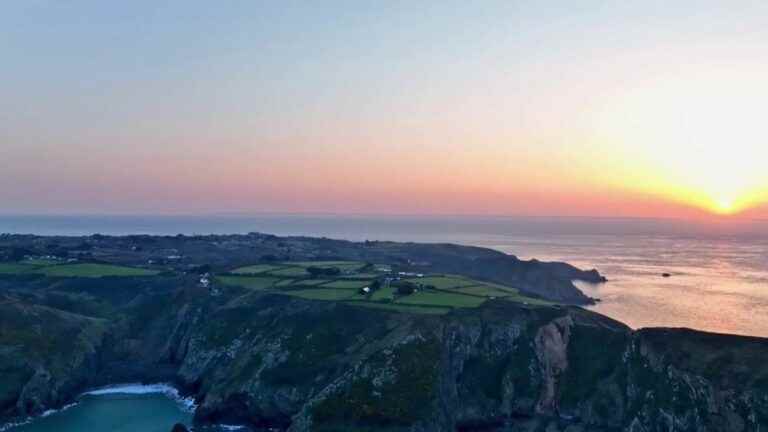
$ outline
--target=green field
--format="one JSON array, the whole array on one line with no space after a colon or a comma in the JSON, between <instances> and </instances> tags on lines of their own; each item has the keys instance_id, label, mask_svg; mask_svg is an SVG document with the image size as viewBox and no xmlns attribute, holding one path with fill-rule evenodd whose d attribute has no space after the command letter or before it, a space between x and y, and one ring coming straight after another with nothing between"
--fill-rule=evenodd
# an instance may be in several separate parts
<instances>
[{"instance_id":1,"label":"green field","mask_svg":"<svg viewBox=\"0 0 768 432\"><path fill-rule=\"evenodd\" d=\"M40 274L51 277L88 277L90 278L112 276L151 276L159 273L156 271L139 268L130 267L106 264L88 263L69 264L47 265L43 266L35 264L31 264L25 261L21 263L0 263L0 274L20 274L25 273L36 274Z\"/></svg>"},{"instance_id":2,"label":"green field","mask_svg":"<svg viewBox=\"0 0 768 432\"><path fill-rule=\"evenodd\" d=\"M528 297L521 294L517 294L502 298L505 300L514 302L527 304L534 305L544 305L548 306L555 305L556 303L536 298Z\"/></svg>"},{"instance_id":3,"label":"green field","mask_svg":"<svg viewBox=\"0 0 768 432\"><path fill-rule=\"evenodd\" d=\"M278 281L273 285L276 287L286 287L298 285L300 283L301 279L296 279L289 278L285 279L278 279Z\"/></svg>"},{"instance_id":4,"label":"green field","mask_svg":"<svg viewBox=\"0 0 768 432\"><path fill-rule=\"evenodd\" d=\"M343 274L337 277L342 278L373 279L379 275L375 273L356 273L356 271L366 267L366 264L358 261L298 261L296 262L286 262L271 264L257 264L238 268L231 271L232 274L249 275L264 275L280 277L292 277L296 279L304 278L309 276L307 269L311 267L328 268L338 268ZM289 283L281 283L280 286L287 286Z\"/></svg>"},{"instance_id":5,"label":"green field","mask_svg":"<svg viewBox=\"0 0 768 432\"><path fill-rule=\"evenodd\" d=\"M306 268L300 267L282 267L277 269L269 271L267 274L277 276L303 277L309 276Z\"/></svg>"},{"instance_id":6,"label":"green field","mask_svg":"<svg viewBox=\"0 0 768 432\"><path fill-rule=\"evenodd\" d=\"M341 275L339 276L343 279L374 279L379 276L379 274L373 273L354 273L350 274L346 274Z\"/></svg>"},{"instance_id":7,"label":"green field","mask_svg":"<svg viewBox=\"0 0 768 432\"><path fill-rule=\"evenodd\" d=\"M484 285L477 285L473 286L457 288L453 291L463 294L479 296L486 297L504 297L517 295L516 290L511 289L507 290L503 290L492 286Z\"/></svg>"},{"instance_id":8,"label":"green field","mask_svg":"<svg viewBox=\"0 0 768 432\"><path fill-rule=\"evenodd\" d=\"M345 289L336 289L312 288L311 289L297 290L290 290L282 291L283 294L314 300L328 300L332 301L347 300L356 297L363 298L356 291Z\"/></svg>"},{"instance_id":9,"label":"green field","mask_svg":"<svg viewBox=\"0 0 768 432\"><path fill-rule=\"evenodd\" d=\"M129 267L105 264L85 263L79 264L70 264L49 266L36 269L33 273L43 274L50 277L88 277L125 276L150 276L158 274L158 271Z\"/></svg>"},{"instance_id":10,"label":"green field","mask_svg":"<svg viewBox=\"0 0 768 432\"><path fill-rule=\"evenodd\" d=\"M406 313L443 314L458 308L473 308L478 307L491 298L502 298L509 301L532 304L546 304L546 302L521 295L517 289L496 284L478 281L461 276L447 275L437 275L420 278L411 278L406 280L422 287L416 292L409 295L398 295L395 287L387 284L369 295L360 294L360 289L371 284L375 277L366 279L359 276L353 280L347 274L331 278L313 279L307 277L305 270L310 263L298 262L291 266L282 265L277 268L253 266L239 270L248 269L262 271L260 273L238 276L220 276L216 279L221 283L313 300L340 301L357 306L399 311ZM311 262L312 265L338 266L340 262ZM353 264L362 267L362 262ZM353 263L346 262L350 267Z\"/></svg>"},{"instance_id":11,"label":"green field","mask_svg":"<svg viewBox=\"0 0 768 432\"><path fill-rule=\"evenodd\" d=\"M268 264L258 264L260 265L255 265L243 267L234 270L230 273L237 274L256 274L278 269L283 266L272 265Z\"/></svg>"},{"instance_id":12,"label":"green field","mask_svg":"<svg viewBox=\"0 0 768 432\"><path fill-rule=\"evenodd\" d=\"M434 314L438 315L445 314L451 311L452 309L448 307L434 307L416 306L400 304L386 303L366 301L348 301L344 303L357 306L380 309L409 313L428 314Z\"/></svg>"},{"instance_id":13,"label":"green field","mask_svg":"<svg viewBox=\"0 0 768 432\"><path fill-rule=\"evenodd\" d=\"M459 287L477 285L479 282L459 276L427 276L429 277L407 279L411 282L424 285L431 285L439 289L450 289Z\"/></svg>"},{"instance_id":14,"label":"green field","mask_svg":"<svg viewBox=\"0 0 768 432\"><path fill-rule=\"evenodd\" d=\"M371 281L361 280L334 280L336 281L329 282L322 285L322 288L328 288L351 289L359 289L370 285Z\"/></svg>"},{"instance_id":15,"label":"green field","mask_svg":"<svg viewBox=\"0 0 768 432\"><path fill-rule=\"evenodd\" d=\"M277 284L276 282L275 287L311 286L315 286L331 282L331 280L325 279L305 279L301 278L297 279L292 278L279 278Z\"/></svg>"},{"instance_id":16,"label":"green field","mask_svg":"<svg viewBox=\"0 0 768 432\"><path fill-rule=\"evenodd\" d=\"M35 269L37 267L26 264L11 263L0 263L0 274L14 274L25 273Z\"/></svg>"},{"instance_id":17,"label":"green field","mask_svg":"<svg viewBox=\"0 0 768 432\"><path fill-rule=\"evenodd\" d=\"M280 279L267 277L232 276L231 276L220 276L215 279L227 285L237 286L250 289L259 290L263 290L274 287Z\"/></svg>"},{"instance_id":18,"label":"green field","mask_svg":"<svg viewBox=\"0 0 768 432\"><path fill-rule=\"evenodd\" d=\"M376 291L371 295L370 300L375 302L380 301L392 301L394 297L395 290L390 286L386 286L388 287L383 287Z\"/></svg>"},{"instance_id":19,"label":"green field","mask_svg":"<svg viewBox=\"0 0 768 432\"><path fill-rule=\"evenodd\" d=\"M436 306L443 306L455 308L472 307L478 307L487 300L487 298L460 294L443 292L432 290L424 290L410 295L401 297L396 300L397 304Z\"/></svg>"},{"instance_id":20,"label":"green field","mask_svg":"<svg viewBox=\"0 0 768 432\"><path fill-rule=\"evenodd\" d=\"M310 267L331 268L338 268L342 271L354 271L359 269L363 267L365 263L354 261L306 261L302 262L289 262L285 264L290 265L298 266L306 268Z\"/></svg>"}]
</instances>

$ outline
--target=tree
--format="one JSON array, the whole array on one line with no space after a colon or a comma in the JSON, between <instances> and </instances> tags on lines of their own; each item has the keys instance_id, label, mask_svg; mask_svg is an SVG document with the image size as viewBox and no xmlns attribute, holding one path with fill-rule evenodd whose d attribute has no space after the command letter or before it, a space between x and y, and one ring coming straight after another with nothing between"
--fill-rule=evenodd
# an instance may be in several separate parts
<instances>
[{"instance_id":1,"label":"tree","mask_svg":"<svg viewBox=\"0 0 768 432\"><path fill-rule=\"evenodd\" d=\"M190 269L190 273L199 274L203 274L212 272L211 271L211 266L208 264L204 264L202 265L194 266Z\"/></svg>"},{"instance_id":2,"label":"tree","mask_svg":"<svg viewBox=\"0 0 768 432\"><path fill-rule=\"evenodd\" d=\"M336 267L321 267L311 266L305 270L312 276L310 277L316 278L320 276L336 276L341 274L341 270Z\"/></svg>"},{"instance_id":3,"label":"tree","mask_svg":"<svg viewBox=\"0 0 768 432\"><path fill-rule=\"evenodd\" d=\"M415 292L417 287L414 283L406 281L400 281L394 284L397 294L402 295L409 295Z\"/></svg>"}]
</instances>

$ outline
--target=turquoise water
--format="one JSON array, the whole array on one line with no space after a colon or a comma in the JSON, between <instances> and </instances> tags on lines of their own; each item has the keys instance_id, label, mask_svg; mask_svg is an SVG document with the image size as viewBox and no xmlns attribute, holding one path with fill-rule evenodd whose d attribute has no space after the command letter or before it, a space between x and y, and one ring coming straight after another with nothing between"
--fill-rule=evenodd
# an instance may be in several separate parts
<instances>
[{"instance_id":1,"label":"turquoise water","mask_svg":"<svg viewBox=\"0 0 768 432\"><path fill-rule=\"evenodd\" d=\"M67 409L36 419L25 425L10 428L6 432L77 432L90 431L131 432L170 432L174 423L182 423L190 427L193 415L175 400L161 393L151 394L111 394L83 396L78 404Z\"/></svg>"}]
</instances>

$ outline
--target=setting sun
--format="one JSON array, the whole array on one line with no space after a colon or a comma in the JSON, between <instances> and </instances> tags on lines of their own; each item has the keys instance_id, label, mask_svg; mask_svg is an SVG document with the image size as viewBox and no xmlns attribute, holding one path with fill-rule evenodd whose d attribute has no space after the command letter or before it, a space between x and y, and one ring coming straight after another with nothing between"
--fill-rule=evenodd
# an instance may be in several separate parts
<instances>
[{"instance_id":1,"label":"setting sun","mask_svg":"<svg viewBox=\"0 0 768 432\"><path fill-rule=\"evenodd\" d=\"M721 199L717 201L716 206L716 211L721 214L730 214L734 211L733 202L729 199Z\"/></svg>"},{"instance_id":2,"label":"setting sun","mask_svg":"<svg viewBox=\"0 0 768 432\"><path fill-rule=\"evenodd\" d=\"M763 166L768 158L768 147L764 142L766 131L759 106L768 98L768 87L757 78L747 64L741 64L727 72L703 73L693 69L680 71L672 76L654 78L639 86L615 95L613 100L597 118L596 129L600 137L612 146L623 146L628 162L624 169L641 173L633 180L623 180L624 186L663 196L667 199L693 206L719 214L734 214L766 202L763 185L768 184L768 173Z\"/></svg>"}]
</instances>

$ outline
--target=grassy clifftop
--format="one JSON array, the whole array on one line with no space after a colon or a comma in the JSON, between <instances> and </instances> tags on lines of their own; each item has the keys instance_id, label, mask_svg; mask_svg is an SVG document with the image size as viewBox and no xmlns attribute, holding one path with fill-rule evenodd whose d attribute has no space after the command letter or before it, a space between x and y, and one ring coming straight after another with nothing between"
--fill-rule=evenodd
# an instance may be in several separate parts
<instances>
[{"instance_id":1,"label":"grassy clifftop","mask_svg":"<svg viewBox=\"0 0 768 432\"><path fill-rule=\"evenodd\" d=\"M476 308L490 299L498 298L526 304L552 304L538 298L524 295L517 288L472 279L465 276L406 272L395 273L380 265L349 261L313 262L262 264L235 269L229 274L216 277L215 281L224 285L241 287L251 291L267 292L313 300L337 301L360 307L374 308L411 313L434 314L443 314L458 308ZM312 268L336 270L330 274L312 275L307 271Z\"/></svg>"}]
</instances>

